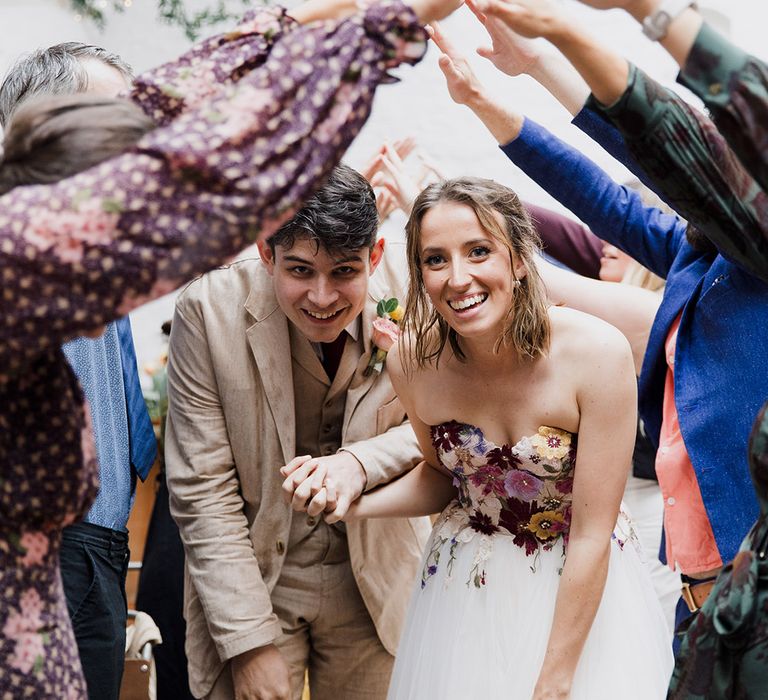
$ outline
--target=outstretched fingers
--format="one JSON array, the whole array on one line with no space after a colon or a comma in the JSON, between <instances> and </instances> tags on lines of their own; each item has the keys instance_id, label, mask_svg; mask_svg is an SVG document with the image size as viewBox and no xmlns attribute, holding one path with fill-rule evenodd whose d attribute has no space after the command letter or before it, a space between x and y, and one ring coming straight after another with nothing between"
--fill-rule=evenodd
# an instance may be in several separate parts
<instances>
[{"instance_id":1,"label":"outstretched fingers","mask_svg":"<svg viewBox=\"0 0 768 700\"><path fill-rule=\"evenodd\" d=\"M438 22L433 22L426 28L429 35L432 40L437 46L442 53L451 56L457 56L459 53L455 46L451 42L443 33L441 28Z\"/></svg>"}]
</instances>

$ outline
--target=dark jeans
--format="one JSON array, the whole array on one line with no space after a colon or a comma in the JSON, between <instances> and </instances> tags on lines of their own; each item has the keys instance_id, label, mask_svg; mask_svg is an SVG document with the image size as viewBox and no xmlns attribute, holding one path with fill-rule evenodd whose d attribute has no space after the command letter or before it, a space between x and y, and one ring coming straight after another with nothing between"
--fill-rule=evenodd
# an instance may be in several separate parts
<instances>
[{"instance_id":1,"label":"dark jeans","mask_svg":"<svg viewBox=\"0 0 768 700\"><path fill-rule=\"evenodd\" d=\"M68 609L73 626L90 700L118 700L124 664L127 607L125 593L125 582L129 557L128 534L88 523L78 523L64 529L60 556L62 577Z\"/></svg>"}]
</instances>

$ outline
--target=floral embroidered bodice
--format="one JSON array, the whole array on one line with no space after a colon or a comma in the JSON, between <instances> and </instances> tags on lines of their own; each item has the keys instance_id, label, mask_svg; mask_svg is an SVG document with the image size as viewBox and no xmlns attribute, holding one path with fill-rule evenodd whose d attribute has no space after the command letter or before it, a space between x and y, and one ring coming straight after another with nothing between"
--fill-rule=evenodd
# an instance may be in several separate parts
<instances>
[{"instance_id":1,"label":"floral embroidered bodice","mask_svg":"<svg viewBox=\"0 0 768 700\"><path fill-rule=\"evenodd\" d=\"M571 525L573 480L576 458L577 435L557 428L541 426L534 435L521 438L515 445L497 445L486 439L480 428L451 420L431 428L431 438L441 464L453 474L458 497L443 512L435 526L422 577L422 588L437 570L443 545L449 543L447 568L450 580L457 547L480 536L480 542L467 583L479 587L485 585L484 561L491 555L493 535L506 535L532 559L531 569L535 572L538 555L560 545L564 559ZM612 537L622 549L628 539L636 540L627 516L621 512Z\"/></svg>"},{"instance_id":2,"label":"floral embroidered bodice","mask_svg":"<svg viewBox=\"0 0 768 700\"><path fill-rule=\"evenodd\" d=\"M528 555L533 555L541 548L549 551L558 541L566 545L571 517L571 497L576 451L576 436L564 430L542 426L534 436L523 437L516 445L496 445L486 439L479 428L453 421L432 427L432 440L442 465L454 475L454 483L458 491L458 503L466 514L468 527L487 536L503 531L513 536L515 544L523 547Z\"/></svg>"}]
</instances>

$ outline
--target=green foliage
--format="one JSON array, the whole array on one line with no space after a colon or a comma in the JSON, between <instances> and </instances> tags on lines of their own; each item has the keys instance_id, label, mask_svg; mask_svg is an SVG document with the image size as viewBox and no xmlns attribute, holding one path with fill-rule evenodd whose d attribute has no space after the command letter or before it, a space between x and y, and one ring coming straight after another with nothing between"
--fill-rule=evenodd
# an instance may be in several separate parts
<instances>
[{"instance_id":1,"label":"green foliage","mask_svg":"<svg viewBox=\"0 0 768 700\"><path fill-rule=\"evenodd\" d=\"M387 316L397 309L399 303L397 299L393 297L394 298L384 299L380 300L377 305L377 315L381 317Z\"/></svg>"},{"instance_id":2,"label":"green foliage","mask_svg":"<svg viewBox=\"0 0 768 700\"><path fill-rule=\"evenodd\" d=\"M212 4L200 10L192 11L186 8L184 0L157 0L158 10L158 18L165 23L181 27L187 37L193 41L199 38L206 28L221 22L237 20L242 14L242 7L252 3L248 0L235 0L231 2L224 0L212 0ZM84 18L94 22L98 27L103 29L106 23L106 9L112 9L118 12L124 12L132 3L125 0L69 0L74 11Z\"/></svg>"}]
</instances>

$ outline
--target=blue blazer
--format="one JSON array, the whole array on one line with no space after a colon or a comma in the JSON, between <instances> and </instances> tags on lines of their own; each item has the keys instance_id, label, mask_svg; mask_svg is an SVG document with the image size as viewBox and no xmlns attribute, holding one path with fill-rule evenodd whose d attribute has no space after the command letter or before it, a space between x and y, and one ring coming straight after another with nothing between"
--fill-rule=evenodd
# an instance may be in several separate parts
<instances>
[{"instance_id":1,"label":"blue blazer","mask_svg":"<svg viewBox=\"0 0 768 700\"><path fill-rule=\"evenodd\" d=\"M639 408L649 437L658 448L666 370L665 342L675 318L681 314L675 357L675 399L683 439L695 471L704 503L723 562L733 558L743 538L759 514L747 466L747 443L754 417L768 397L768 285L720 255L703 254L693 249L685 239L686 222L643 205L638 194L613 182L607 174L585 156L530 120L526 120L519 138L501 148L514 163L588 225L597 236L617 246L668 282L651 331L639 381ZM601 120L589 133L634 171L634 163L627 157L614 128Z\"/></svg>"}]
</instances>

